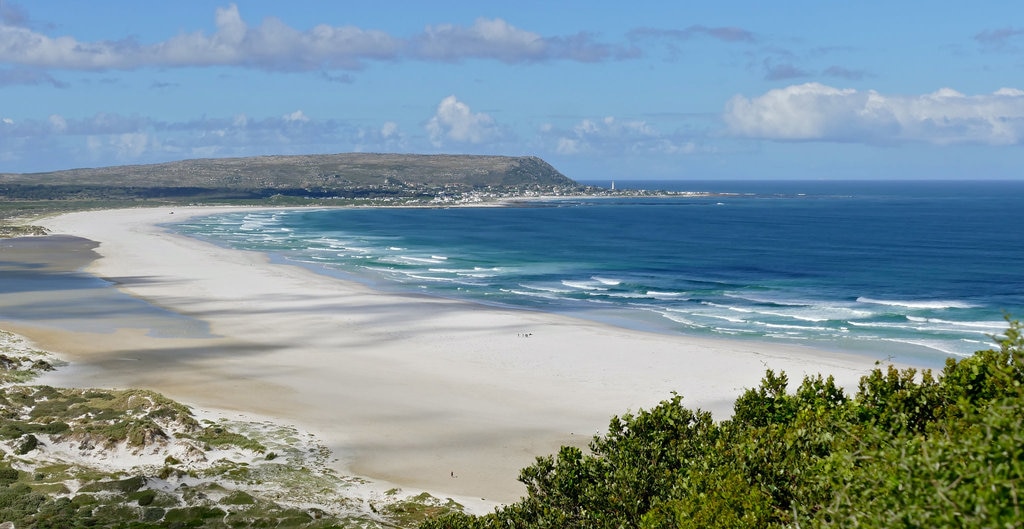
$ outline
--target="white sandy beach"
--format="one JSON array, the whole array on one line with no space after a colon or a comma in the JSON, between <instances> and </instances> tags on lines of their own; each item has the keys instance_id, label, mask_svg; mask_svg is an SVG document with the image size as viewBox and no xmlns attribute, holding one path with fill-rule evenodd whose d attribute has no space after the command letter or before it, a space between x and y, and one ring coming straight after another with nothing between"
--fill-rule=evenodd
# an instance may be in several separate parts
<instances>
[{"instance_id":1,"label":"white sandy beach","mask_svg":"<svg viewBox=\"0 0 1024 529\"><path fill-rule=\"evenodd\" d=\"M503 310L450 300L382 293L295 266L272 264L260 253L229 250L167 232L156 224L219 211L213 208L159 208L72 213L41 222L53 232L80 236L99 242L100 257L87 271L116 281L124 291L162 307L208 321L216 338L155 338L136 330L105 334L66 333L21 329L41 346L62 354L74 364L46 382L74 386L145 387L192 405L277 417L315 433L335 451L341 471L437 494L510 502L525 492L516 479L521 467L567 443L581 445L607 426L610 416L652 406L678 392L688 406L711 410L719 419L729 416L732 402L744 388L756 386L766 369L785 370L796 383L806 373L831 373L848 388L873 366L875 359L787 346L650 334L550 314Z\"/></svg>"}]
</instances>

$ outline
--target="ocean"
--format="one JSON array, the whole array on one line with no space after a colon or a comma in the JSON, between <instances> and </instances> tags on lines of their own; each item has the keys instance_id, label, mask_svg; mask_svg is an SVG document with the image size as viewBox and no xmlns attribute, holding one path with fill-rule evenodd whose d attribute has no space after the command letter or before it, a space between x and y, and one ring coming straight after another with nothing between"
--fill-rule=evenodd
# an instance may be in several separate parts
<instances>
[{"instance_id":1,"label":"ocean","mask_svg":"<svg viewBox=\"0 0 1024 529\"><path fill-rule=\"evenodd\" d=\"M226 246L270 253L274 258L386 290L455 298L489 305L559 313L652 332L792 343L938 366L949 356L960 357L994 345L993 338L1006 328L1005 316L1024 318L1024 182L656 181L619 181L616 187L717 193L707 197L573 198L525 202L515 207L394 208L352 208L229 213L194 219L172 227L182 233ZM608 187L611 182L585 182Z\"/></svg>"}]
</instances>

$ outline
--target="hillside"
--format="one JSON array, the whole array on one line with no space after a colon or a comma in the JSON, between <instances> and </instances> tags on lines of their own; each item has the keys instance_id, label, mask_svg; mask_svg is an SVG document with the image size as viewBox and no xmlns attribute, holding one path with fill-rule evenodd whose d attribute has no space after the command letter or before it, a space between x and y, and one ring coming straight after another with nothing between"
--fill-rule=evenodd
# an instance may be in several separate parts
<instances>
[{"instance_id":1,"label":"hillside","mask_svg":"<svg viewBox=\"0 0 1024 529\"><path fill-rule=\"evenodd\" d=\"M344 153L323 155L266 156L242 158L198 159L156 164L77 169L43 173L21 174L0 174L0 197L12 200L67 199L221 198L252 199L282 196L359 198L363 197L416 196L485 191L504 193L527 191L558 194L583 188L537 157Z\"/></svg>"}]
</instances>

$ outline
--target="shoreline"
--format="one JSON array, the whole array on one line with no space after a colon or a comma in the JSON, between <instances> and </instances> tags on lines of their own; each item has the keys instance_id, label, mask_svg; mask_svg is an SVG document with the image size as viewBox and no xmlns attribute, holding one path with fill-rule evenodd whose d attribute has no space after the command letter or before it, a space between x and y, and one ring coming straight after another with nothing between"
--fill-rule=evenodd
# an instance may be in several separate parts
<instances>
[{"instance_id":1,"label":"shoreline","mask_svg":"<svg viewBox=\"0 0 1024 529\"><path fill-rule=\"evenodd\" d=\"M833 374L842 386L855 389L858 378L874 367L874 359L795 346L675 336L629 330L554 314L507 310L445 299L373 291L364 285L320 274L296 265L271 263L264 254L228 249L168 232L156 224L223 211L241 211L240 207L165 208L76 212L38 221L54 233L80 236L99 243L98 258L85 271L114 282L118 289L154 305L207 323L214 338L160 338L132 328L101 334L20 328L16 331L73 362L71 369L53 376L71 383L154 389L187 404L280 418L318 435L331 448L344 472L435 494L505 503L516 500L526 490L516 480L519 469L567 444L584 445L594 433L602 432L613 415L650 407L678 392L688 407L711 410L719 420L730 415L732 403L744 388L756 387L767 368L786 371L795 385L804 374Z\"/></svg>"}]
</instances>

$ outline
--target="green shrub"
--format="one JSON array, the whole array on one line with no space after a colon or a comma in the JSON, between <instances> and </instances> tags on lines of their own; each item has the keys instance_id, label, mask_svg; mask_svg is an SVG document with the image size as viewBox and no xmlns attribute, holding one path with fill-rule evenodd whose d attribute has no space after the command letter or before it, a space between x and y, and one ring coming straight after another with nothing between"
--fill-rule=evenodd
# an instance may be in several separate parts
<instances>
[{"instance_id":1,"label":"green shrub","mask_svg":"<svg viewBox=\"0 0 1024 529\"><path fill-rule=\"evenodd\" d=\"M78 489L82 492L118 492L124 494L130 494L140 490L146 484L146 479L141 476L135 476L126 479L118 480L99 481L84 485Z\"/></svg>"},{"instance_id":2,"label":"green shrub","mask_svg":"<svg viewBox=\"0 0 1024 529\"><path fill-rule=\"evenodd\" d=\"M26 429L24 423L17 421L3 421L3 424L0 424L0 438L9 439L18 439L26 433Z\"/></svg>"},{"instance_id":3,"label":"green shrub","mask_svg":"<svg viewBox=\"0 0 1024 529\"><path fill-rule=\"evenodd\" d=\"M225 516L226 512L220 508L205 506L195 506L191 507L178 508L167 510L164 516L164 522L170 524L177 522L185 524L200 524L205 520L215 518L221 518Z\"/></svg>"},{"instance_id":4,"label":"green shrub","mask_svg":"<svg viewBox=\"0 0 1024 529\"><path fill-rule=\"evenodd\" d=\"M42 429L42 432L47 434L54 435L62 433L67 431L71 428L67 423L59 421L55 421L46 424Z\"/></svg>"},{"instance_id":5,"label":"green shrub","mask_svg":"<svg viewBox=\"0 0 1024 529\"><path fill-rule=\"evenodd\" d=\"M135 495L135 499L139 506L148 506L152 504L156 497L156 491L151 489L147 489L142 491Z\"/></svg>"},{"instance_id":6,"label":"green shrub","mask_svg":"<svg viewBox=\"0 0 1024 529\"><path fill-rule=\"evenodd\" d=\"M8 466L0 467L0 487L5 487L17 481L20 475L19 471Z\"/></svg>"},{"instance_id":7,"label":"green shrub","mask_svg":"<svg viewBox=\"0 0 1024 529\"><path fill-rule=\"evenodd\" d=\"M27 454L38 447L39 442L37 438L31 434L27 434L17 448L16 453L19 455L23 455Z\"/></svg>"},{"instance_id":8,"label":"green shrub","mask_svg":"<svg viewBox=\"0 0 1024 529\"><path fill-rule=\"evenodd\" d=\"M220 503L227 505L250 505L256 503L256 502L253 496L244 491L237 490L232 492L223 498Z\"/></svg>"},{"instance_id":9,"label":"green shrub","mask_svg":"<svg viewBox=\"0 0 1024 529\"><path fill-rule=\"evenodd\" d=\"M520 474L528 493L523 499L481 517L449 512L422 523L422 529L484 529L512 527L666 529L670 528L909 527L1019 527L1024 517L1024 429L1019 428L1024 402L1024 339L1019 321L1012 321L998 348L981 352L961 361L949 360L938 378L928 371L876 369L861 379L857 394L848 398L831 378L807 377L791 395L785 373L767 372L759 387L745 392L737 399L733 419L714 424L706 413L685 409L677 395L652 409L612 419L607 434L593 438L589 453L565 446L554 456L540 457Z\"/></svg>"}]
</instances>

